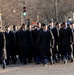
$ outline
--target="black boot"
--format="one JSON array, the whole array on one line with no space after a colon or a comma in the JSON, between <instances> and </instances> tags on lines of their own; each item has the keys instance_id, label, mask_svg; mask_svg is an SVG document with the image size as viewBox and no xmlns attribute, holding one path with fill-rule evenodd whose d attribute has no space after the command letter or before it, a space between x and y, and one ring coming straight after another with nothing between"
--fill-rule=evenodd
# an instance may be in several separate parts
<instances>
[{"instance_id":1,"label":"black boot","mask_svg":"<svg viewBox=\"0 0 74 75\"><path fill-rule=\"evenodd\" d=\"M6 67L6 62L4 58L2 64L3 62L3 69L7 68Z\"/></svg>"}]
</instances>

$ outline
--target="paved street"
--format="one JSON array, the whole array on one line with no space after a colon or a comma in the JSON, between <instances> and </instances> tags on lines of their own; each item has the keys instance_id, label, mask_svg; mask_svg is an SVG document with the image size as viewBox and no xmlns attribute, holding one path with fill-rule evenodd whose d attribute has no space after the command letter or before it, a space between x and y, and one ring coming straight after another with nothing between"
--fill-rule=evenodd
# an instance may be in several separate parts
<instances>
[{"instance_id":1,"label":"paved street","mask_svg":"<svg viewBox=\"0 0 74 75\"><path fill-rule=\"evenodd\" d=\"M69 63L68 61L68 64L59 63L57 64L51 65L49 64L45 66L41 65L43 64L38 65L34 64L35 63L24 65L20 64L12 65L7 66L5 70L2 69L0 64L0 75L74 75L74 63Z\"/></svg>"}]
</instances>

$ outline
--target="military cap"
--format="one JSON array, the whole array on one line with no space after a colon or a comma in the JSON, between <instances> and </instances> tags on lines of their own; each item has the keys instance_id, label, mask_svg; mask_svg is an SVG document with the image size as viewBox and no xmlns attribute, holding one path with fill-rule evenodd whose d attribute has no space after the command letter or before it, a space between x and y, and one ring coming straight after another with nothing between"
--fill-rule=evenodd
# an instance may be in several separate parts
<instances>
[{"instance_id":1,"label":"military cap","mask_svg":"<svg viewBox=\"0 0 74 75\"><path fill-rule=\"evenodd\" d=\"M41 23L41 26L47 26L43 23Z\"/></svg>"}]
</instances>

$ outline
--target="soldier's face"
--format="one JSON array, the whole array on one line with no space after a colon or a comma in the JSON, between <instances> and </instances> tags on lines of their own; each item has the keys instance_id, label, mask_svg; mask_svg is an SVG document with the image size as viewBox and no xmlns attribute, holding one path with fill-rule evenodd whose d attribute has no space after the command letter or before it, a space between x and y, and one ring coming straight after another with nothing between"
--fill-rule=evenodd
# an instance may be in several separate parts
<instances>
[{"instance_id":1,"label":"soldier's face","mask_svg":"<svg viewBox=\"0 0 74 75\"><path fill-rule=\"evenodd\" d=\"M17 27L16 27L14 28L13 29L13 30L17 30Z\"/></svg>"},{"instance_id":2,"label":"soldier's face","mask_svg":"<svg viewBox=\"0 0 74 75\"><path fill-rule=\"evenodd\" d=\"M39 24L37 24L38 29L39 28Z\"/></svg>"},{"instance_id":3,"label":"soldier's face","mask_svg":"<svg viewBox=\"0 0 74 75\"><path fill-rule=\"evenodd\" d=\"M57 28L59 28L59 24L58 23Z\"/></svg>"},{"instance_id":4,"label":"soldier's face","mask_svg":"<svg viewBox=\"0 0 74 75\"><path fill-rule=\"evenodd\" d=\"M6 31L9 31L11 29L8 27L6 27Z\"/></svg>"},{"instance_id":5,"label":"soldier's face","mask_svg":"<svg viewBox=\"0 0 74 75\"><path fill-rule=\"evenodd\" d=\"M8 31L8 27L4 28L7 30L5 31Z\"/></svg>"},{"instance_id":6,"label":"soldier's face","mask_svg":"<svg viewBox=\"0 0 74 75\"><path fill-rule=\"evenodd\" d=\"M66 25L64 24L60 27L66 27Z\"/></svg>"},{"instance_id":7,"label":"soldier's face","mask_svg":"<svg viewBox=\"0 0 74 75\"><path fill-rule=\"evenodd\" d=\"M70 25L73 27L71 28L74 28L74 24Z\"/></svg>"},{"instance_id":8,"label":"soldier's face","mask_svg":"<svg viewBox=\"0 0 74 75\"><path fill-rule=\"evenodd\" d=\"M25 26L23 24L22 29L25 29Z\"/></svg>"},{"instance_id":9,"label":"soldier's face","mask_svg":"<svg viewBox=\"0 0 74 75\"><path fill-rule=\"evenodd\" d=\"M43 28L45 31L46 27L47 26L42 26L42 30Z\"/></svg>"}]
</instances>

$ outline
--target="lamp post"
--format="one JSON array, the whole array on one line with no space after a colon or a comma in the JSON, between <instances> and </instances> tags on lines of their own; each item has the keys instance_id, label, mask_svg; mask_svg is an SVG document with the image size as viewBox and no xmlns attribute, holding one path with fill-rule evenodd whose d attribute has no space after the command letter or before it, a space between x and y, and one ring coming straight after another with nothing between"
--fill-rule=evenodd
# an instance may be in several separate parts
<instances>
[{"instance_id":1,"label":"lamp post","mask_svg":"<svg viewBox=\"0 0 74 75\"><path fill-rule=\"evenodd\" d=\"M0 12L0 26L2 26L2 14Z\"/></svg>"},{"instance_id":2,"label":"lamp post","mask_svg":"<svg viewBox=\"0 0 74 75\"><path fill-rule=\"evenodd\" d=\"M58 22L58 1L60 0L54 0L54 4L55 12L55 22Z\"/></svg>"}]
</instances>

